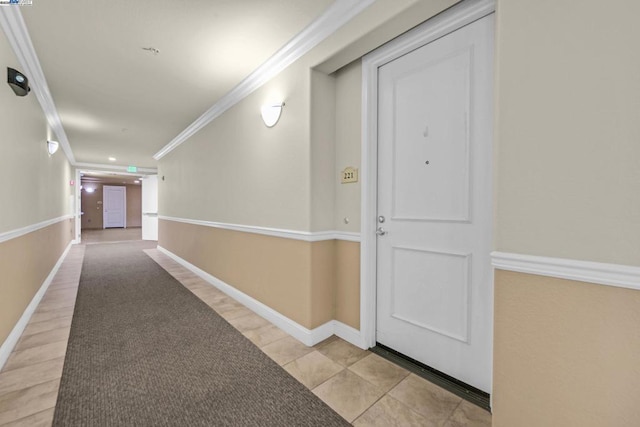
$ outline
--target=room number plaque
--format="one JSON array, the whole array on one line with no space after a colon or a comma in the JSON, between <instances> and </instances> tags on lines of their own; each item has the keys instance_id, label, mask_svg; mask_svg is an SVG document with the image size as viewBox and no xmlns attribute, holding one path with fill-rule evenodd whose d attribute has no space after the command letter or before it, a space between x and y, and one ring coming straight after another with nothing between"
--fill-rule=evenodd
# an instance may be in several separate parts
<instances>
[{"instance_id":1,"label":"room number plaque","mask_svg":"<svg viewBox=\"0 0 640 427\"><path fill-rule=\"evenodd\" d=\"M358 169L353 167L346 167L341 173L341 183L345 184L346 183L353 183L358 182Z\"/></svg>"}]
</instances>

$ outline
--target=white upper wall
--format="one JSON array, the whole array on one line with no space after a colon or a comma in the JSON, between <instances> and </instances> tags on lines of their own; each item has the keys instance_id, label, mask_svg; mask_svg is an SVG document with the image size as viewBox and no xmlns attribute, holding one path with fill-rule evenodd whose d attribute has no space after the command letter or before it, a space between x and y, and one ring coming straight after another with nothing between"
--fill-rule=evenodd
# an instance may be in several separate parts
<instances>
[{"instance_id":1,"label":"white upper wall","mask_svg":"<svg viewBox=\"0 0 640 427\"><path fill-rule=\"evenodd\" d=\"M298 61L254 93L240 102L159 161L159 214L166 216L238 224L299 230L308 230L310 226L309 83L310 75L306 64ZM284 100L285 104L279 121L273 128L267 128L261 119L260 106L273 100Z\"/></svg>"},{"instance_id":2,"label":"white upper wall","mask_svg":"<svg viewBox=\"0 0 640 427\"><path fill-rule=\"evenodd\" d=\"M17 97L6 82L6 66L21 70L19 63L4 34L0 31L0 56L3 60L1 71L4 79L0 85L0 129L2 140L0 144L0 180L4 185L0 187L0 233L18 229L44 221L71 214L69 197L73 193L68 181L72 179L70 165L61 149L51 157L48 153L46 146L47 139L56 139L49 130L46 119L34 93L21 97Z\"/></svg>"},{"instance_id":3,"label":"white upper wall","mask_svg":"<svg viewBox=\"0 0 640 427\"><path fill-rule=\"evenodd\" d=\"M336 78L311 69L316 65L336 55L340 56L339 62L351 57L345 64L358 58L364 45L371 50L426 19L457 1L441 0L430 2L427 8L421 0L379 0L360 15L262 87L227 111L159 161L159 214L165 216L237 224L305 231L331 230L337 228L335 208L338 177L335 150L345 151L336 147L336 113L340 108L353 122L349 125L359 127L360 115L337 106L335 97L348 97L350 103L359 90L350 88L344 96L335 92ZM266 128L259 117L260 106L275 96L286 102L280 122L270 129ZM349 216L359 216L359 196L349 202ZM361 143L349 138L349 163L358 150L351 145ZM376 34L373 45L361 44L372 31ZM358 232L359 218L350 218L355 222L346 229ZM340 193L340 204L346 197ZM359 49L351 49L355 42Z\"/></svg>"},{"instance_id":4,"label":"white upper wall","mask_svg":"<svg viewBox=\"0 0 640 427\"><path fill-rule=\"evenodd\" d=\"M357 60L343 68L334 74L336 81L336 103L335 107L336 125L336 150L334 179L335 193L334 225L336 230L351 232L360 232L361 178L355 183L348 183L342 184L339 178L339 173L347 167L356 167L360 172L361 164L361 123L362 101L362 69L361 60ZM346 218L349 223L344 223Z\"/></svg>"},{"instance_id":5,"label":"white upper wall","mask_svg":"<svg viewBox=\"0 0 640 427\"><path fill-rule=\"evenodd\" d=\"M640 2L628 0L603 1L589 0L579 2L511 0L499 1L497 13L497 115L496 119L497 155L497 249L501 251L633 265L640 265L640 49L640 28L637 19L640 14Z\"/></svg>"}]
</instances>

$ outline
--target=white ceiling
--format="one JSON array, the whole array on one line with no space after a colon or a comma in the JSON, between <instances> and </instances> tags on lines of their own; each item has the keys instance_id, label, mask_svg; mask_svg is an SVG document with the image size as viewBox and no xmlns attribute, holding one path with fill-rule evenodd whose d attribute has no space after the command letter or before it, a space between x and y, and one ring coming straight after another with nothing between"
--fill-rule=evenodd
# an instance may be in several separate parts
<instances>
[{"instance_id":1,"label":"white ceiling","mask_svg":"<svg viewBox=\"0 0 640 427\"><path fill-rule=\"evenodd\" d=\"M21 11L65 131L77 162L156 167L152 156L322 13L334 1L330 0L119 0L100 1L54 0L35 0L32 6L22 7ZM158 55L142 49L151 47L159 50ZM115 162L107 161L110 156L117 158Z\"/></svg>"}]
</instances>

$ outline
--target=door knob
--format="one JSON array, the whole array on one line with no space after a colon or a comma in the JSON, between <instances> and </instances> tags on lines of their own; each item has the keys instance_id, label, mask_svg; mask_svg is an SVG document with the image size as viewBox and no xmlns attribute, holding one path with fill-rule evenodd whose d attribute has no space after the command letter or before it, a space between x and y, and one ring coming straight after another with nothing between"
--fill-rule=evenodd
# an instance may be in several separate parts
<instances>
[{"instance_id":1,"label":"door knob","mask_svg":"<svg viewBox=\"0 0 640 427\"><path fill-rule=\"evenodd\" d=\"M382 227L378 227L376 231L376 234L379 236L385 235L387 233Z\"/></svg>"}]
</instances>

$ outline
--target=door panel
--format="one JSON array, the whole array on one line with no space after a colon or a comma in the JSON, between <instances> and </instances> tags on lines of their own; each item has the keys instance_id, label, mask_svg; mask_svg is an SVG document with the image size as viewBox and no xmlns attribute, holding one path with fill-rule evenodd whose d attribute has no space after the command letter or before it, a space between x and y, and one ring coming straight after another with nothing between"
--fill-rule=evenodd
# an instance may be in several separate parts
<instances>
[{"instance_id":1,"label":"door panel","mask_svg":"<svg viewBox=\"0 0 640 427\"><path fill-rule=\"evenodd\" d=\"M395 158L392 166L393 192L393 218L404 219L468 220L469 212L469 136L466 124L469 104L471 52L469 48L451 55L445 53L430 63L422 64L420 56L407 56L401 60L408 69L395 77L393 92L393 110L395 114L395 125L392 152ZM448 183L443 187L442 182Z\"/></svg>"},{"instance_id":2,"label":"door panel","mask_svg":"<svg viewBox=\"0 0 640 427\"><path fill-rule=\"evenodd\" d=\"M490 262L492 227L492 106L493 14L430 43L380 67L378 71L378 214L385 219L379 225L387 231L377 239L377 341L423 363L485 391L491 388L492 304L492 272Z\"/></svg>"},{"instance_id":3,"label":"door panel","mask_svg":"<svg viewBox=\"0 0 640 427\"><path fill-rule=\"evenodd\" d=\"M103 188L103 228L119 228L126 227L126 187L120 186L109 186L105 185Z\"/></svg>"}]
</instances>

